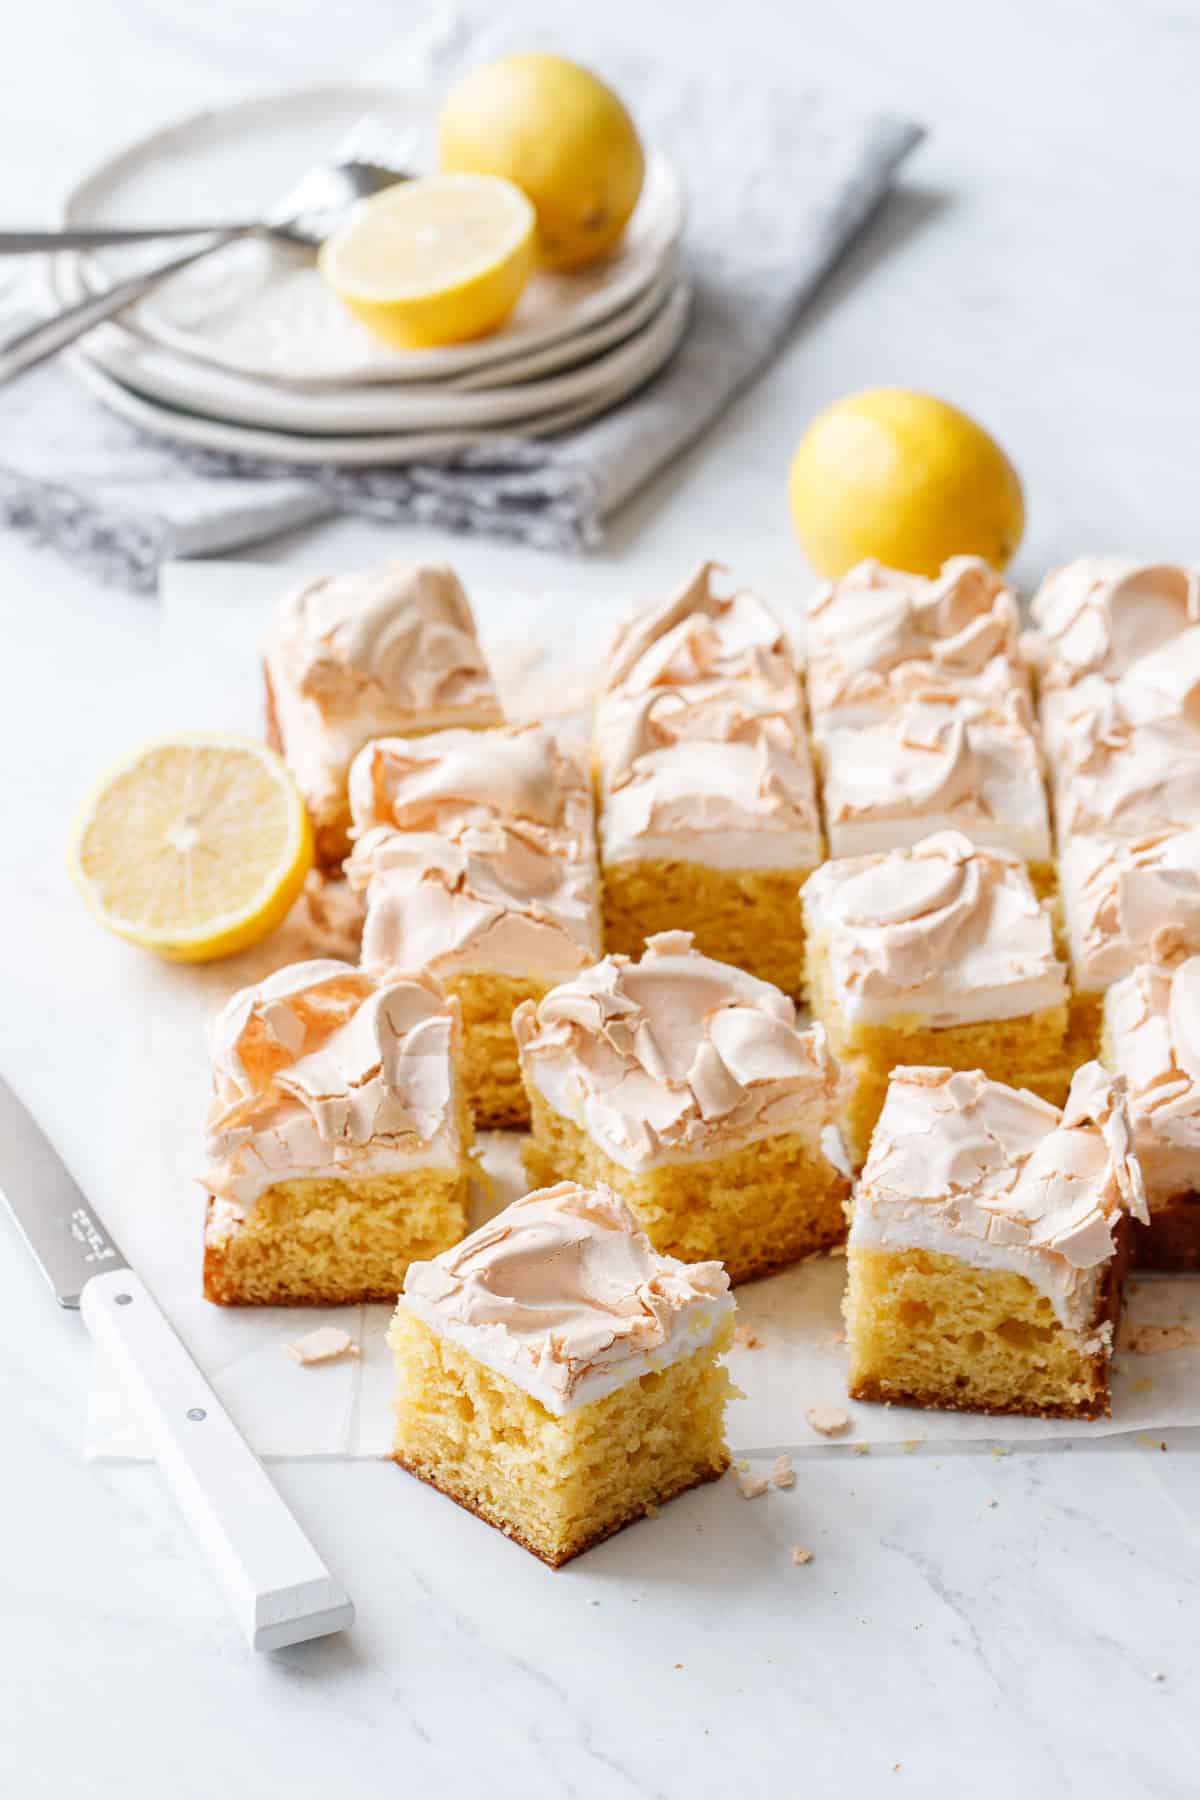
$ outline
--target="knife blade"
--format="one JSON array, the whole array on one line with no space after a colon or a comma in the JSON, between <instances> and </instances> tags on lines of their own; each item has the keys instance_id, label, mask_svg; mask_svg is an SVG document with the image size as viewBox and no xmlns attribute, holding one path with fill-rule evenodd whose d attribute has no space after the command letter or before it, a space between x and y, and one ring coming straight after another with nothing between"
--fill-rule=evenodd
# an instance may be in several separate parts
<instances>
[{"instance_id":1,"label":"knife blade","mask_svg":"<svg viewBox=\"0 0 1200 1800\"><path fill-rule=\"evenodd\" d=\"M85 1282L101 1270L128 1267L118 1246L31 1114L5 1080L0 1077L0 1193L62 1307L78 1309Z\"/></svg>"},{"instance_id":2,"label":"knife blade","mask_svg":"<svg viewBox=\"0 0 1200 1800\"><path fill-rule=\"evenodd\" d=\"M347 1628L354 1621L354 1605L322 1561L190 1355L43 1132L9 1084L0 1077L0 1193L62 1306L79 1309L95 1342L118 1373L136 1415L152 1441L159 1464L254 1650L275 1649Z\"/></svg>"}]
</instances>

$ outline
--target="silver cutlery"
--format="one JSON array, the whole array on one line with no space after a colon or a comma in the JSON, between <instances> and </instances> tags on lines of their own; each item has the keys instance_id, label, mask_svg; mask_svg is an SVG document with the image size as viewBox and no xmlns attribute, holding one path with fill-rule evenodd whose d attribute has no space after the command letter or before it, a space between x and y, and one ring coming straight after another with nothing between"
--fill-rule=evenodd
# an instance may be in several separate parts
<instances>
[{"instance_id":1,"label":"silver cutlery","mask_svg":"<svg viewBox=\"0 0 1200 1800\"><path fill-rule=\"evenodd\" d=\"M308 247L319 247L359 201L409 177L405 171L358 155L344 153L333 160L314 166L258 221L217 228L201 245L119 282L18 332L0 345L0 383L6 382L59 352L100 323L117 315L164 280L234 241L261 234ZM53 248L67 248L58 241Z\"/></svg>"},{"instance_id":2,"label":"silver cutlery","mask_svg":"<svg viewBox=\"0 0 1200 1800\"><path fill-rule=\"evenodd\" d=\"M139 1277L132 1271L105 1226L19 1097L0 1079L0 1192L62 1307L79 1310L95 1342L115 1367L135 1414L152 1442L158 1463L253 1649L263 1652L347 1629L354 1621L354 1606L320 1557Z\"/></svg>"}]
</instances>

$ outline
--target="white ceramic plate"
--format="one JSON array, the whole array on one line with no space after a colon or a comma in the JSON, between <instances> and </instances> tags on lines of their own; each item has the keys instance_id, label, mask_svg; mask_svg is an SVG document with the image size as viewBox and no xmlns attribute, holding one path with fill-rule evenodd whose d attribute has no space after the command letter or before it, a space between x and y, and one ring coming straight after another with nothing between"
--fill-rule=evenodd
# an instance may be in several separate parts
<instances>
[{"instance_id":1,"label":"white ceramic plate","mask_svg":"<svg viewBox=\"0 0 1200 1800\"><path fill-rule=\"evenodd\" d=\"M300 388L232 373L116 327L105 326L89 334L83 347L88 358L128 387L149 398L223 420L257 427L344 436L352 433L481 427L520 422L606 390L628 372L653 371L665 344L674 342L674 310L687 304L682 287L670 271L617 316L567 344L445 384L350 384L344 387ZM49 285L56 304L69 305L83 297L77 271L60 258ZM507 382L495 380L497 370L508 374ZM546 362L551 372L534 379Z\"/></svg>"},{"instance_id":2,"label":"white ceramic plate","mask_svg":"<svg viewBox=\"0 0 1200 1800\"><path fill-rule=\"evenodd\" d=\"M231 245L165 284L128 314L128 327L156 343L239 374L291 383L401 382L449 378L540 349L591 329L631 302L659 277L675 253L684 217L680 184L665 157L650 150L644 191L627 231L612 255L590 268L567 274L537 273L505 327L484 341L423 351L398 351L376 341L327 288L308 253L254 240ZM308 166L326 156L362 117L395 123L396 136L427 142L438 96L389 87L338 84L292 91L206 110L150 135L108 159L64 195L56 212L60 224L230 220L258 214ZM77 259L84 285L95 289L146 261L141 248Z\"/></svg>"},{"instance_id":3,"label":"white ceramic plate","mask_svg":"<svg viewBox=\"0 0 1200 1800\"><path fill-rule=\"evenodd\" d=\"M70 366L103 404L149 434L196 447L282 461L303 466L396 466L511 437L543 437L598 416L646 382L667 361L682 339L687 324L688 294L682 289L682 305L671 306L673 337L662 342L655 366L626 372L607 389L584 400L548 411L539 418L508 427L341 436L323 436L257 428L182 411L132 391L79 351L67 353Z\"/></svg>"}]
</instances>

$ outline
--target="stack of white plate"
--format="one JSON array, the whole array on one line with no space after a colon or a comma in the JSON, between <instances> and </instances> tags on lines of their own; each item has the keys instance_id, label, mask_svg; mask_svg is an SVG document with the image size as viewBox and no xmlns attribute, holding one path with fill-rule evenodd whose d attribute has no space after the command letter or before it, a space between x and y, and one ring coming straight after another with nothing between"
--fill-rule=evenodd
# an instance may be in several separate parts
<instances>
[{"instance_id":1,"label":"stack of white plate","mask_svg":"<svg viewBox=\"0 0 1200 1800\"><path fill-rule=\"evenodd\" d=\"M153 433L197 446L311 464L398 464L503 437L550 435L611 408L649 380L675 352L687 327L689 293L677 270L683 208L680 184L665 157L651 150L642 199L616 253L591 268L567 274L537 273L504 328L479 342L430 350L395 350L375 340L326 287L309 253L255 238L230 245L163 284L116 322L92 331L72 358L74 368L105 404ZM76 225L172 223L256 217L365 116L396 119L398 132L410 132L423 101L410 92L348 84L295 91L203 112L142 140L102 164L64 196L58 223ZM50 277L57 301L72 304L167 250L140 248L57 258Z\"/></svg>"}]
</instances>

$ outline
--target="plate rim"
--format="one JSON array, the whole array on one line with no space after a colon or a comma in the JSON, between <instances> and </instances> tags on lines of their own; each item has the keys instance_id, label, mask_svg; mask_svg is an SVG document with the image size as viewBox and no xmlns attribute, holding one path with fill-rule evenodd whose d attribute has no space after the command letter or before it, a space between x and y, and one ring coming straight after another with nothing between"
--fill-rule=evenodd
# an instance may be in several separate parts
<instances>
[{"instance_id":1,"label":"plate rim","mask_svg":"<svg viewBox=\"0 0 1200 1800\"><path fill-rule=\"evenodd\" d=\"M515 407L507 416L513 421L537 410L538 404L566 404L553 393L548 401L545 390L623 352L650 336L683 281L678 269L671 266L625 310L637 316L632 324L606 338L596 349L581 352L575 367L568 357L542 374L500 385L446 389L440 384L398 384L395 392L350 384L344 390L300 391L260 378L236 374L171 350L150 340L101 327L89 335L83 353L121 383L153 399L249 427L345 436L356 433L470 427L470 417L422 421L417 415L421 398L454 400L479 402L481 413L487 413L486 401L508 395ZM352 417L336 432L318 417L285 419L267 409L290 402L331 410L340 403ZM57 304L70 304L82 297L71 270L50 269L47 285ZM412 417L356 419L355 408L373 406L382 415L390 405L411 410ZM528 409L516 408L518 395L529 393ZM504 422L493 416L479 416L476 425ZM133 361L144 357L155 365L136 370ZM171 364L181 369L179 381L171 383ZM252 410L256 404L263 409L256 418ZM603 334L604 322L594 330Z\"/></svg>"},{"instance_id":2,"label":"plate rim","mask_svg":"<svg viewBox=\"0 0 1200 1800\"><path fill-rule=\"evenodd\" d=\"M124 387L166 407L249 430L265 430L317 439L323 437L340 440L360 436L397 436L406 431L449 431L470 432L529 429L541 416L584 401L594 393L602 393L637 377L635 371L645 368L647 379L676 341L681 322L678 315L687 311L686 284L677 281L644 327L604 353L610 363L585 388L561 391L580 371L554 375L542 387L558 384L559 393L533 395L533 383L513 390L514 395L530 393L528 407L487 418L443 418L360 426L348 425L341 430L234 417L181 392L170 394L138 379L136 370L115 368L95 353L81 352L89 361L99 364ZM462 395L463 400L492 397L486 393L482 396Z\"/></svg>"},{"instance_id":3,"label":"plate rim","mask_svg":"<svg viewBox=\"0 0 1200 1800\"><path fill-rule=\"evenodd\" d=\"M374 434L338 439L282 433L215 420L169 408L152 398L138 395L77 350L68 350L64 356L71 371L103 405L156 438L220 452L293 465L298 470L320 467L400 467L492 442L516 439L540 440L606 412L660 374L676 354L686 333L692 298L686 283L682 283L687 297L677 331L659 362L623 390L618 383L591 398L549 415L535 427ZM162 415L183 419L183 428L168 429Z\"/></svg>"}]
</instances>

